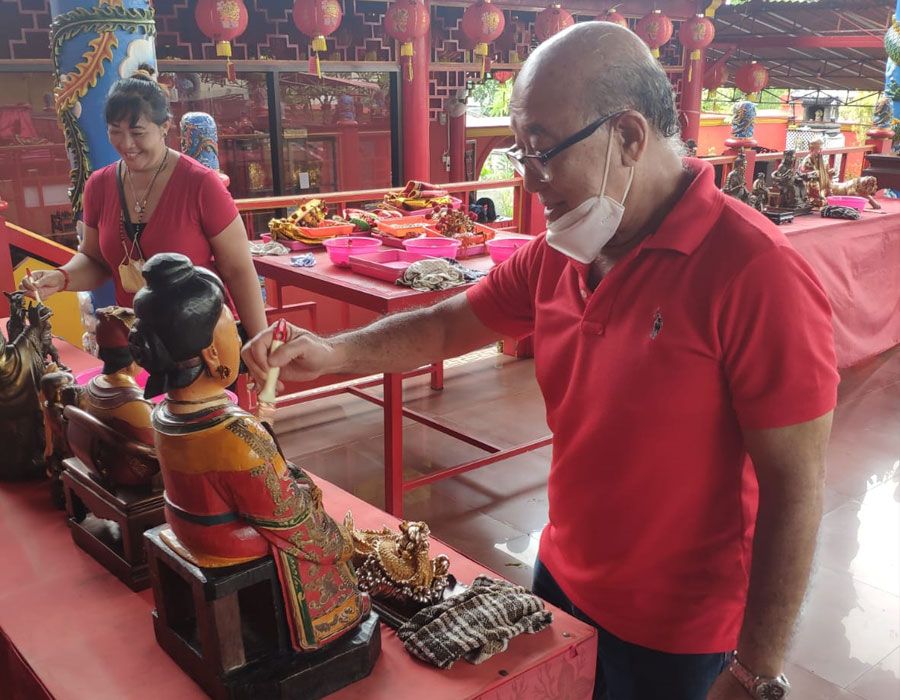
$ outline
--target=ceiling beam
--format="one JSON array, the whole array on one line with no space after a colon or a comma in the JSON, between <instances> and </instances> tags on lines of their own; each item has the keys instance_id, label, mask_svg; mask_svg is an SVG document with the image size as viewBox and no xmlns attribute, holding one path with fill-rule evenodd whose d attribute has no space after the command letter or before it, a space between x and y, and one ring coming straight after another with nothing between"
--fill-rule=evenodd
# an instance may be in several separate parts
<instances>
[{"instance_id":1,"label":"ceiling beam","mask_svg":"<svg viewBox=\"0 0 900 700\"><path fill-rule=\"evenodd\" d=\"M740 49L749 50L763 48L788 46L795 48L884 48L884 36L869 34L836 35L826 36L793 36L781 34L781 35L746 37L730 35L720 36L715 44L735 45Z\"/></svg>"}]
</instances>

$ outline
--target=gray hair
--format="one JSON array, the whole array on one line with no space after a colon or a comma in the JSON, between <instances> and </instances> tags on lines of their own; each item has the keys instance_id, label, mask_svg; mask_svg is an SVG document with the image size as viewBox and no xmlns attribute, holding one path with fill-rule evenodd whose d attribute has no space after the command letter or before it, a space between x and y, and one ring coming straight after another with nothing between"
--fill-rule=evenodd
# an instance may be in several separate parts
<instances>
[{"instance_id":1,"label":"gray hair","mask_svg":"<svg viewBox=\"0 0 900 700\"><path fill-rule=\"evenodd\" d=\"M667 76L658 63L654 61L631 61L604 66L603 73L587 81L584 94L585 108L589 115L603 115L623 109L632 109L643 115L654 130L665 139L680 136L680 126L673 87Z\"/></svg>"}]
</instances>

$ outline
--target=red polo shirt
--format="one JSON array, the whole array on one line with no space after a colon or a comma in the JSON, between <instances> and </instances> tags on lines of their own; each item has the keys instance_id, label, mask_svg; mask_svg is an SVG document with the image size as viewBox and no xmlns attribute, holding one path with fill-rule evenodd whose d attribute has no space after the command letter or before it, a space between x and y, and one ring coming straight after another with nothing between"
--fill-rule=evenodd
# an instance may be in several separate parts
<instances>
[{"instance_id":1,"label":"red polo shirt","mask_svg":"<svg viewBox=\"0 0 900 700\"><path fill-rule=\"evenodd\" d=\"M541 537L540 557L569 598L601 626L629 642L672 653L712 653L735 648L745 606L758 487L742 438L742 430L783 427L817 418L834 408L838 381L829 303L812 270L770 221L716 189L712 166L690 159L685 165L696 172L693 182L656 231L618 263L592 293L587 286L588 268L551 249L541 235L468 291L468 299L482 323L509 337L534 333L535 368L553 435L553 456L548 485L549 521Z\"/></svg>"}]
</instances>

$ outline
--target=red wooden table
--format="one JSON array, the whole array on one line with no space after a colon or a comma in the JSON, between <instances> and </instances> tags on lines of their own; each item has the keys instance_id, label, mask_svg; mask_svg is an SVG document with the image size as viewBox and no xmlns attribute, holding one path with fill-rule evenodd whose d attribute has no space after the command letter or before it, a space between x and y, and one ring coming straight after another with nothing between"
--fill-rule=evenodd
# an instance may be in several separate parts
<instances>
[{"instance_id":1,"label":"red wooden table","mask_svg":"<svg viewBox=\"0 0 900 700\"><path fill-rule=\"evenodd\" d=\"M0 657L0 699L5 700L197 700L206 696L155 642L151 614L153 603L150 590L134 593L73 543L62 511L52 509L47 482L0 483ZM534 635L523 634L511 640L508 650L476 666L461 660L444 672L411 658L394 632L382 626L382 653L370 676L329 696L329 700L400 700L484 698L488 700L589 700L593 684L596 654L596 630L551 606L553 621L550 627ZM350 509L358 526L365 528L396 527L397 520L325 481L315 479L323 491L325 507L339 522ZM432 540L432 554L447 553L453 574L466 583L486 569L440 542Z\"/></svg>"},{"instance_id":2,"label":"red wooden table","mask_svg":"<svg viewBox=\"0 0 900 700\"><path fill-rule=\"evenodd\" d=\"M455 476L550 444L551 438L547 437L510 447L501 447L455 429L436 419L404 407L402 400L402 381L403 377L431 373L431 387L436 390L443 389L443 369L441 363L407 374L387 373L379 380L362 380L354 384L290 395L279 400L280 406L342 393L349 393L382 406L384 414L385 508L395 516L402 516L404 492L440 480ZM428 305L462 292L467 286L436 292L420 292L357 274L348 269L333 266L325 252L315 252L316 266L309 268L292 267L290 263L290 255L254 257L257 273L275 283L274 295L270 292L268 301L274 308L270 315L283 305L282 287L295 287L382 314L386 314ZM403 446L402 423L404 416L488 452L487 456L406 482L403 477ZM486 270L492 266L491 257L484 255L460 261L467 267ZM378 384L383 384L383 399L369 393L364 390Z\"/></svg>"},{"instance_id":3,"label":"red wooden table","mask_svg":"<svg viewBox=\"0 0 900 700\"><path fill-rule=\"evenodd\" d=\"M848 367L881 353L900 343L900 200L879 198L882 211L865 210L858 221L821 218L817 213L796 218L793 223L780 227L791 243L814 269L831 302L838 367Z\"/></svg>"}]
</instances>

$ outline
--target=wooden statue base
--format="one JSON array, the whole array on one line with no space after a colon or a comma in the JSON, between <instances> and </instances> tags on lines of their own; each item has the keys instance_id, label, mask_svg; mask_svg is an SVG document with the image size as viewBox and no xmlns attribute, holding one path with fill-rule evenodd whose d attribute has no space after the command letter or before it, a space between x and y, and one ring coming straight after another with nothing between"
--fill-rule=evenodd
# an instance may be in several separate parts
<instances>
[{"instance_id":1,"label":"wooden statue base","mask_svg":"<svg viewBox=\"0 0 900 700\"><path fill-rule=\"evenodd\" d=\"M142 538L144 531L165 522L163 496L161 492L149 493L145 490L122 488L113 494L93 479L89 471L77 457L64 460L65 468L61 478L70 530L74 541L107 569L134 591L139 591L149 587L149 574Z\"/></svg>"},{"instance_id":2,"label":"wooden statue base","mask_svg":"<svg viewBox=\"0 0 900 700\"><path fill-rule=\"evenodd\" d=\"M266 557L244 564L219 569L199 568L176 554L160 536L169 526L165 525L148 530L144 535L156 609L153 614L157 641L185 672L216 700L248 700L258 698L285 700L289 698L318 699L368 675L380 654L381 644L379 617L374 612L352 633L314 653L300 654L291 649L281 589L274 561Z\"/></svg>"}]
</instances>

